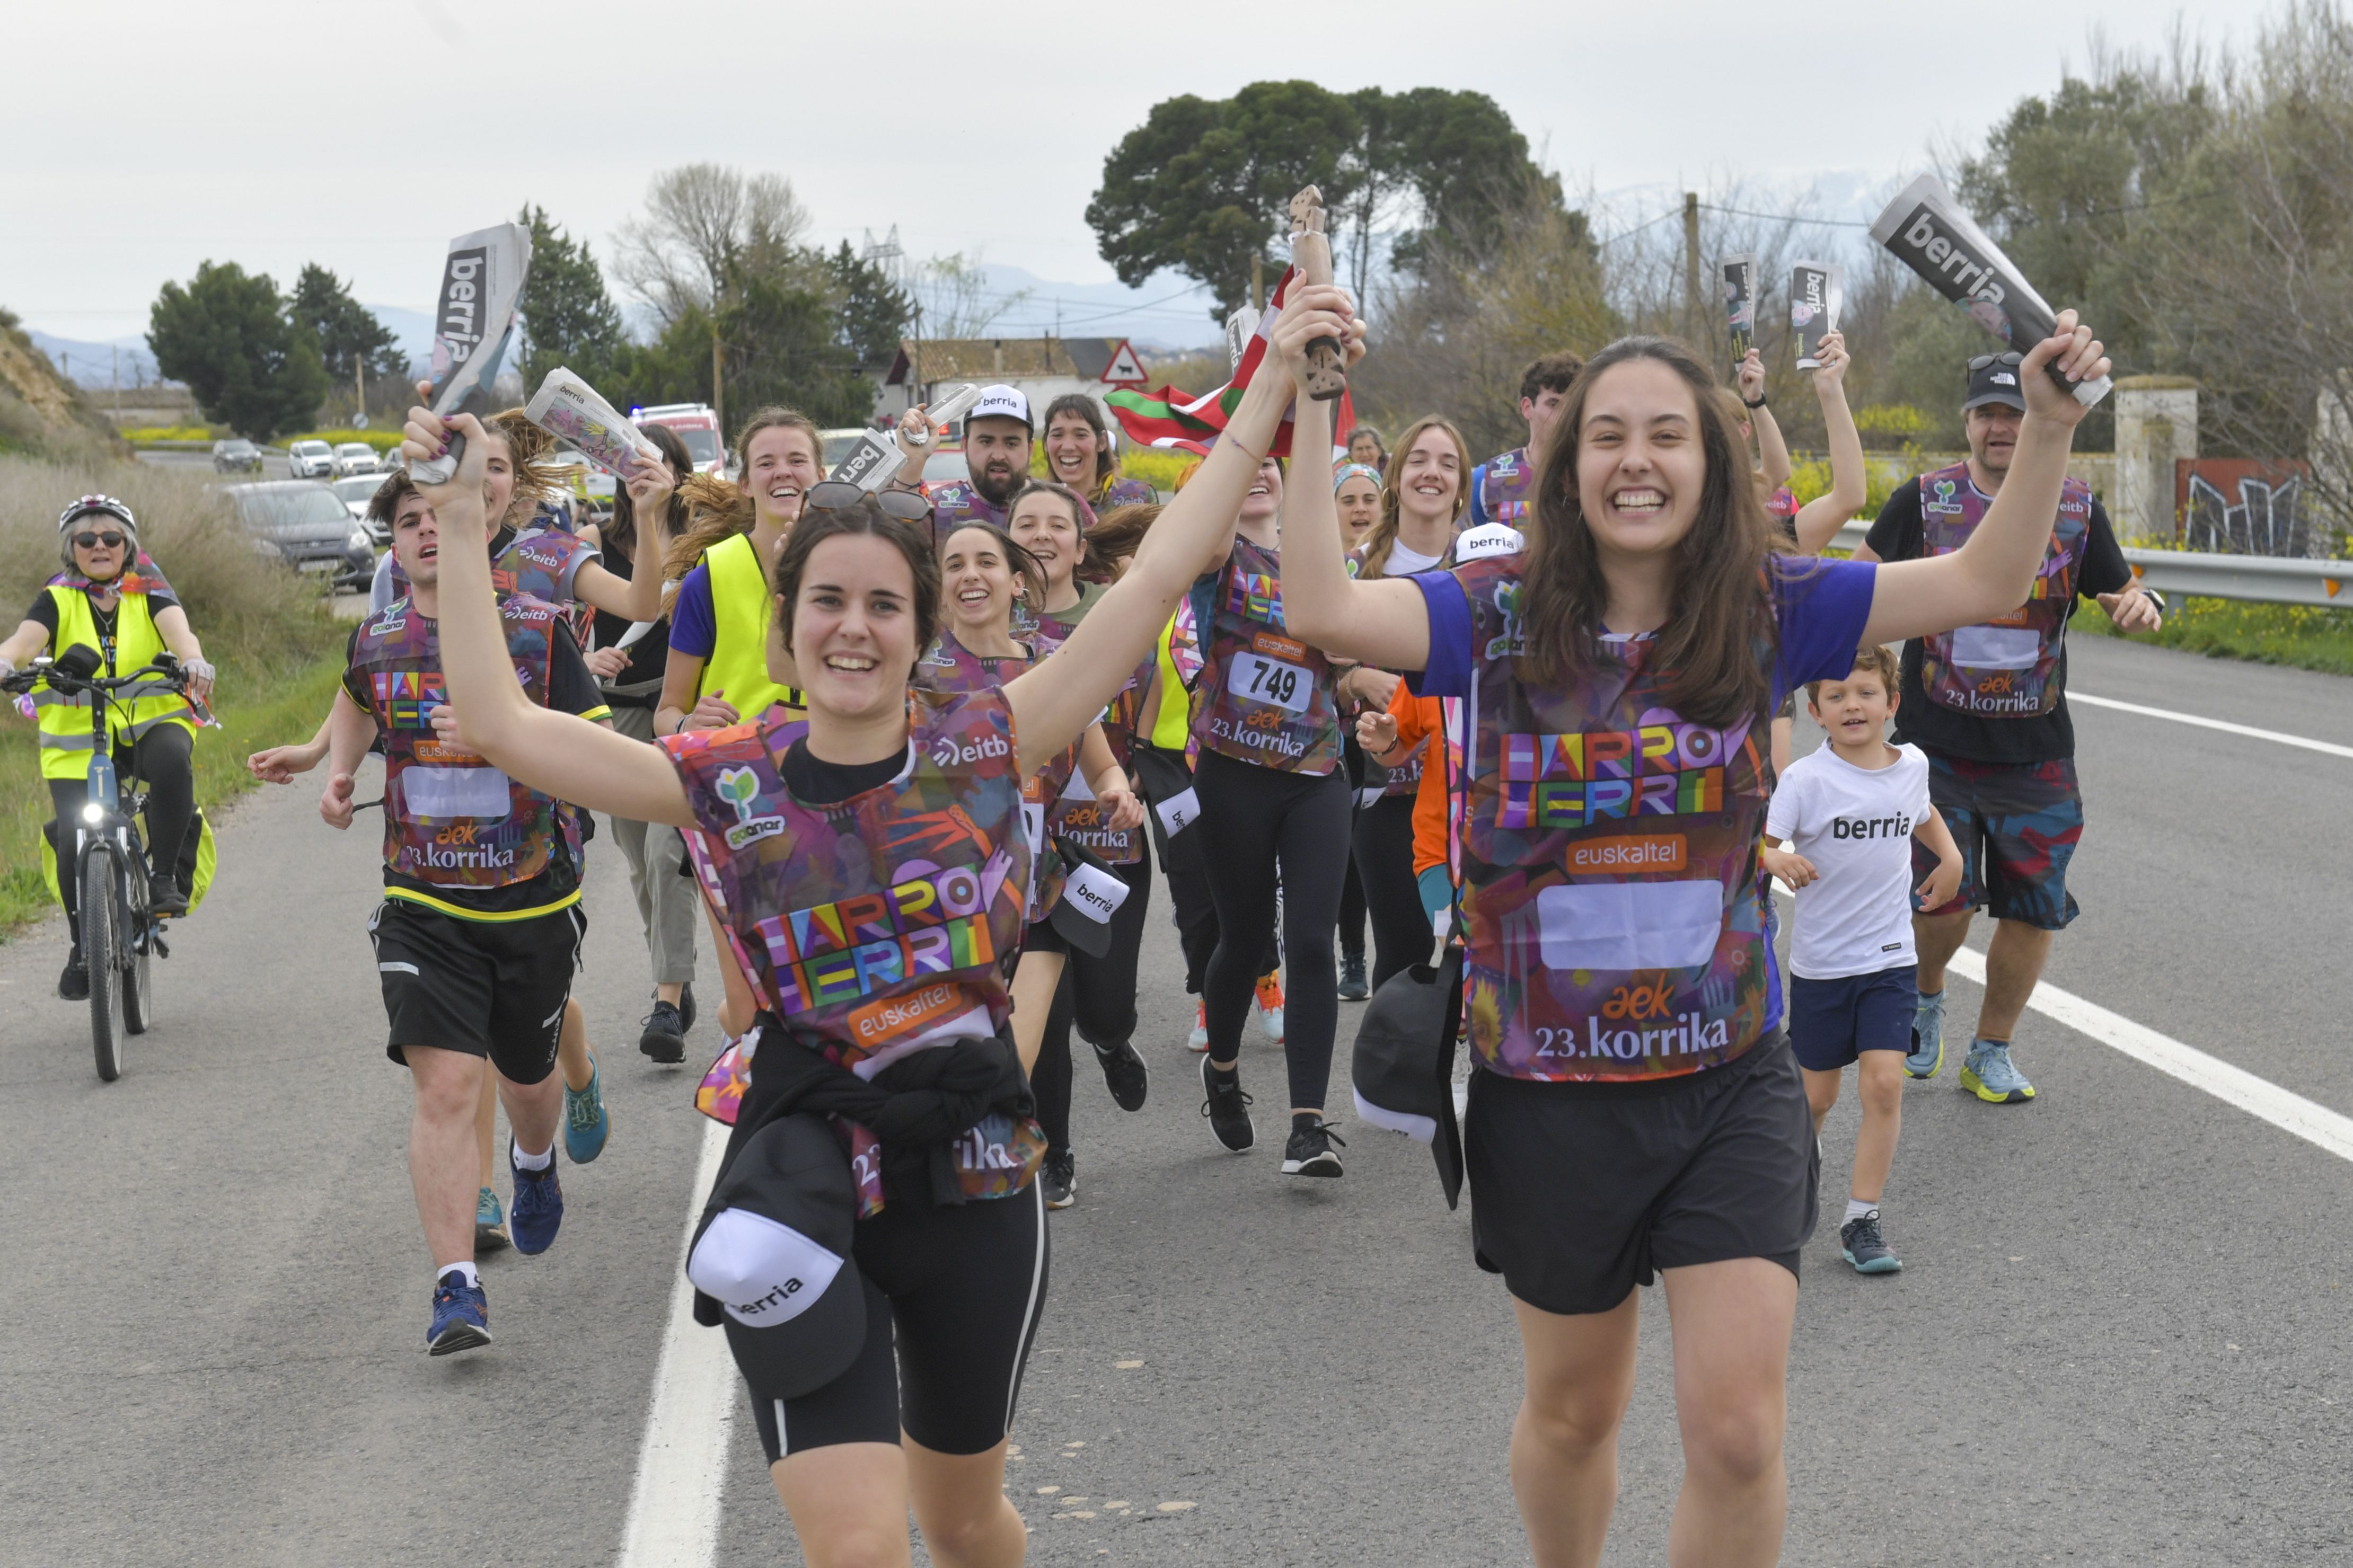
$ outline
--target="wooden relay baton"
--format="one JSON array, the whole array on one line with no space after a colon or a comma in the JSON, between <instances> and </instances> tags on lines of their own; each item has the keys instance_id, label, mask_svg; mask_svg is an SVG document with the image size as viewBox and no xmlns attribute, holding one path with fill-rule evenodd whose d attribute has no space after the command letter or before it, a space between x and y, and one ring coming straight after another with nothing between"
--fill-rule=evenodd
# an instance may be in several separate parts
<instances>
[{"instance_id":1,"label":"wooden relay baton","mask_svg":"<svg viewBox=\"0 0 2353 1568\"><path fill-rule=\"evenodd\" d=\"M1291 201L1293 261L1303 283L1327 286L1335 281L1333 260L1325 230L1325 216L1319 187L1310 184ZM1307 348L1306 392L1314 401L1337 400L1346 390L1345 362L1340 342L1333 337L1314 339Z\"/></svg>"}]
</instances>

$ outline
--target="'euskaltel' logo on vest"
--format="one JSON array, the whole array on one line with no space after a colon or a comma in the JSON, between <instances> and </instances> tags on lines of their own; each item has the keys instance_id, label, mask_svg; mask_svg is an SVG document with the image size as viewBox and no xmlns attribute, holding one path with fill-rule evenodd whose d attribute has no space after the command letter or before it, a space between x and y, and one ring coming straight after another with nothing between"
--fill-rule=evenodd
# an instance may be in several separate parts
<instances>
[{"instance_id":1,"label":"'euskaltel' logo on vest","mask_svg":"<svg viewBox=\"0 0 2353 1568\"><path fill-rule=\"evenodd\" d=\"M737 814L738 821L724 836L731 848L739 850L754 842L785 832L785 821L779 815L755 816L760 802L760 786L757 777L749 768L723 768L717 776L716 792Z\"/></svg>"}]
</instances>

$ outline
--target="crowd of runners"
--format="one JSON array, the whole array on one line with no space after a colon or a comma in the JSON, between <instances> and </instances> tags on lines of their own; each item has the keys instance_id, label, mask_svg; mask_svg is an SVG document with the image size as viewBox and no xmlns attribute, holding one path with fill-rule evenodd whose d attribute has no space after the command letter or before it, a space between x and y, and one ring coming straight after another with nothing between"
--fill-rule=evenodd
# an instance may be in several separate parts
<instances>
[{"instance_id":1,"label":"crowd of runners","mask_svg":"<svg viewBox=\"0 0 2353 1568\"><path fill-rule=\"evenodd\" d=\"M819 429L790 409L758 410L734 436L738 479L709 477L659 427L601 528L561 503L547 436L522 416L410 415L406 459L460 455L446 484L391 473L370 505L392 542L331 710L311 738L249 759L273 783L324 768L320 816L339 830L381 804L384 897L367 921L396 1062L416 1090L408 1165L432 1271L426 1346L438 1356L491 1342L480 1254L558 1242L565 1163L595 1161L610 1135L591 1026L572 996L591 838L619 842L647 943L649 1012L629 1026L653 1062L685 1061L702 923L717 961L716 1060L691 1102L733 1127L689 1258L702 1318L729 1334L778 1492L813 1563L906 1562L909 1509L937 1563L1018 1563L1025 1534L1002 1483L1024 1363L1048 1298L1048 1214L1081 1199L1070 1112L1087 1056L1123 1111L1179 1104L1223 1150L1251 1155L1277 1090L1241 1067L1252 1029L1282 1049L1281 1174L1341 1178L1332 1077L1344 1003L1437 986L1472 1065L1461 1135L1478 1266L1504 1276L1526 1366L1510 1472L1538 1563L1598 1562L1616 1489L1616 1432L1633 1381L1637 1287L1664 1278L1687 1468L1672 1551L1685 1563L1771 1563L1781 1542L1783 1380L1818 1200L1820 1123L1853 1066L1864 1118L1839 1232L1845 1259L1867 1275L1900 1269L1883 1215L1905 1082L1944 1070L1947 970L1978 909L1997 921L1978 1017L1953 1040L1961 1086L1994 1105L2034 1097L2011 1034L2073 902L2064 878L2083 823L2065 700L2064 629L2080 597L2129 628L2155 625L2097 500L2065 471L2082 381L2107 363L2070 311L2052 340L1956 366L1970 453L1895 491L1851 561L1820 554L1867 493L1836 333L1810 378L1831 438L1831 491L1799 507L1754 357L1727 379L1683 343L1644 336L1534 360L1519 391L1528 443L1482 461L1440 413L1386 440L1299 392L1319 340L1366 352L1349 297L1303 284L1268 315L1268 348L1212 446L1169 496L1121 475L1101 406L988 386L961 426L968 479L923 480L935 432L919 407L898 426L904 468L877 492L824 479ZM167 644L210 684L195 636L120 501L87 496L60 518L61 571L0 651L0 673L79 641L129 669ZM125 713L120 765L147 776L157 908L183 907L188 728L174 699ZM1137 967L1157 909L1176 930L1193 1017L1139 1017ZM37 714L63 834L90 758L89 721L62 701ZM1802 700L1827 741L1792 761L1788 723ZM368 752L383 755L381 803L354 799Z\"/></svg>"}]
</instances>

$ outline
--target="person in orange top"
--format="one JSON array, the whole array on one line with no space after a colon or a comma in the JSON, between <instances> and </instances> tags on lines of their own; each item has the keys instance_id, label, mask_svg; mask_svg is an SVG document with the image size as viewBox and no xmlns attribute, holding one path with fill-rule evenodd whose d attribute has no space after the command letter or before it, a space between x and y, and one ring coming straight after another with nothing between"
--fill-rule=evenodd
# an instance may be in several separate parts
<instances>
[{"instance_id":1,"label":"person in orange top","mask_svg":"<svg viewBox=\"0 0 2353 1568\"><path fill-rule=\"evenodd\" d=\"M1452 887L1451 855L1451 827L1448 783L1461 761L1458 750L1448 741L1442 766L1432 766L1426 758L1418 784L1412 815L1412 868L1426 913L1439 930L1439 915L1451 905ZM1360 712L1356 722L1359 745L1375 761L1391 768L1404 763L1427 737L1445 736L1447 729L1441 699L1417 697L1402 680L1396 685L1388 710Z\"/></svg>"}]
</instances>

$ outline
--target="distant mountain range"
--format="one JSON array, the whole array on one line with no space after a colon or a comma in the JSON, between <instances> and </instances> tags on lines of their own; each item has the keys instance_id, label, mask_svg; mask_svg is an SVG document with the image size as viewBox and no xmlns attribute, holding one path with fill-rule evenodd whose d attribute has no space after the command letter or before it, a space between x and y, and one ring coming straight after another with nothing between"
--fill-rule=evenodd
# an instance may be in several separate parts
<instances>
[{"instance_id":1,"label":"distant mountain range","mask_svg":"<svg viewBox=\"0 0 2353 1568\"><path fill-rule=\"evenodd\" d=\"M1215 342L1220 338L1206 290L1174 273L1161 273L1135 289L1114 281L1082 285L1048 280L1018 267L985 263L980 268L982 304L1001 309L988 332L1008 337L1126 337L1146 349L1181 349ZM155 380L154 360L142 333L101 342L64 338L27 327L26 335L69 379L88 389L111 387L117 374L126 387ZM429 310L371 303L367 307L395 335L396 344L416 365L429 359L432 332ZM642 332L651 324L641 306L623 305L633 330Z\"/></svg>"}]
</instances>

